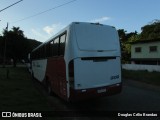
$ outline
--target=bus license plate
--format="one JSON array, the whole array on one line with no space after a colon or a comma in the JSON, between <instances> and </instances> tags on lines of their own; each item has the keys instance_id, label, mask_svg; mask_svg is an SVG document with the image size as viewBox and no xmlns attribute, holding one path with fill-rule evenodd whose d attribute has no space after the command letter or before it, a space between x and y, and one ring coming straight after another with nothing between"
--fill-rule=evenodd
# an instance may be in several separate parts
<instances>
[{"instance_id":1,"label":"bus license plate","mask_svg":"<svg viewBox=\"0 0 160 120\"><path fill-rule=\"evenodd\" d=\"M106 89L101 89L97 90L97 93L102 93L106 92Z\"/></svg>"}]
</instances>

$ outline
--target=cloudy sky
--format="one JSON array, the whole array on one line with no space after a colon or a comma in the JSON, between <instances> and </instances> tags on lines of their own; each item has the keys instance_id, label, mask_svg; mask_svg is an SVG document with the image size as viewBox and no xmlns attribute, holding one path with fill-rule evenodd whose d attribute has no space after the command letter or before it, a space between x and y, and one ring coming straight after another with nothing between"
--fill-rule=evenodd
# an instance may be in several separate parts
<instances>
[{"instance_id":1,"label":"cloudy sky","mask_svg":"<svg viewBox=\"0 0 160 120\"><path fill-rule=\"evenodd\" d=\"M66 26L72 22L76 21L77 22L100 22L100 23L114 26L118 29L124 29L128 32L132 32L136 31L141 32L141 27L147 24L155 19L160 19L160 0L23 0L23 1L5 10L0 12L0 34L2 34L3 29L6 28L7 22L9 23L9 28L10 30L13 26L17 27L21 27L19 28L24 31L25 36L28 38L35 39L43 42L45 41ZM18 1L20 0L0 0L0 10Z\"/></svg>"}]
</instances>

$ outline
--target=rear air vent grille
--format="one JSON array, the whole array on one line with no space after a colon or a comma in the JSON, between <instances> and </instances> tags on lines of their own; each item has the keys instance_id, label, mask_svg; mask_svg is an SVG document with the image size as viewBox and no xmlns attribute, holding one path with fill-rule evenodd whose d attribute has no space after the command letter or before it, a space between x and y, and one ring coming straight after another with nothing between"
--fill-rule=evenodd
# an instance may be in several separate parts
<instances>
[{"instance_id":1,"label":"rear air vent grille","mask_svg":"<svg viewBox=\"0 0 160 120\"><path fill-rule=\"evenodd\" d=\"M84 57L80 59L83 60L93 60L95 62L106 61L110 59L116 59L116 57Z\"/></svg>"}]
</instances>

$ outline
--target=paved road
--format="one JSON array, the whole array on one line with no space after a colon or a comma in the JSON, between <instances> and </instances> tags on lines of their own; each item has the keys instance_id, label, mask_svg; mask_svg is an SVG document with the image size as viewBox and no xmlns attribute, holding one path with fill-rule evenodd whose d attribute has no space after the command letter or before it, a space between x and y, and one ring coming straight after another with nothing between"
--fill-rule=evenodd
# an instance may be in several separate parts
<instances>
[{"instance_id":1,"label":"paved road","mask_svg":"<svg viewBox=\"0 0 160 120\"><path fill-rule=\"evenodd\" d=\"M75 103L73 104L65 102L59 98L55 96L49 96L47 97L49 101L49 102L55 110L66 111L70 110L73 111L95 111L99 110L104 111L160 111L160 88L150 85L134 81L129 80L125 80L123 83L123 89L122 93L114 96L106 97L100 99L94 100L84 101L86 102Z\"/></svg>"}]
</instances>

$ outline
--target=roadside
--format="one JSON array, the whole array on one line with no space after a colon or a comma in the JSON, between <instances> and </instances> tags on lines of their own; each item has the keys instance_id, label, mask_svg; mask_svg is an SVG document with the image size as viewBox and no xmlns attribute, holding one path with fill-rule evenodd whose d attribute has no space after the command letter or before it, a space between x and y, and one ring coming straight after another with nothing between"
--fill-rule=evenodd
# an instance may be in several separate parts
<instances>
[{"instance_id":1,"label":"roadside","mask_svg":"<svg viewBox=\"0 0 160 120\"><path fill-rule=\"evenodd\" d=\"M126 85L127 85L135 87L149 90L153 91L158 92L160 93L160 86L158 86L156 85L143 82L131 79L123 79L123 84Z\"/></svg>"},{"instance_id":2,"label":"roadside","mask_svg":"<svg viewBox=\"0 0 160 120\"><path fill-rule=\"evenodd\" d=\"M122 81L125 85L126 83L127 85L136 87L145 89L155 91L159 91L160 93L160 73L158 72L153 72L143 71L139 70L141 71L125 70L123 68L122 73L122 79L123 77Z\"/></svg>"},{"instance_id":3,"label":"roadside","mask_svg":"<svg viewBox=\"0 0 160 120\"><path fill-rule=\"evenodd\" d=\"M15 111L21 112L25 111L26 112L37 112L35 111L43 112L52 111L55 109L53 108L52 108L48 102L47 98L36 89L34 84L28 71L27 72L27 68L23 67L17 67L15 68L11 67L7 67L5 68L0 68L0 112L7 111L14 112L12 111L17 112ZM9 70L9 76L7 79L7 72L5 71ZM45 119L48 120L48 119L49 118ZM40 117L39 119L41 119Z\"/></svg>"},{"instance_id":4,"label":"roadside","mask_svg":"<svg viewBox=\"0 0 160 120\"><path fill-rule=\"evenodd\" d=\"M126 70L123 69L122 72L122 78L127 80L131 80L137 82L135 81L140 82L145 84L145 82L147 86L147 84L150 85L154 85L156 88L156 86L159 87L160 85L160 72L151 72L139 70L140 71Z\"/></svg>"},{"instance_id":5,"label":"roadside","mask_svg":"<svg viewBox=\"0 0 160 120\"><path fill-rule=\"evenodd\" d=\"M51 117L39 118L37 119L43 120L52 120L50 119L59 120L79 120L78 118L70 117L60 117L62 116L53 117L54 113L55 115L54 111L59 111L59 114L62 114L64 111L64 114L67 114L68 107L66 106L64 106L64 104L68 104L62 100L58 97L48 96L47 92L46 92L44 87L41 83L36 80L31 78L31 76L26 67L18 67L14 68L9 66L6 66L6 68L2 68L0 67L0 112L0 120L1 118L1 113L5 111L12 112L21 112L19 113L28 112L42 112L42 114L48 116L53 116ZM7 70L9 70L9 76L7 79ZM83 118L83 120L88 120L88 118ZM16 118L11 118L11 119L18 119ZM29 118L31 119L35 119L37 118ZM9 120L10 118L7 118L7 120ZM4 120L6 119L4 118L3 118Z\"/></svg>"}]
</instances>

